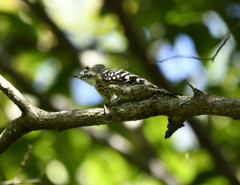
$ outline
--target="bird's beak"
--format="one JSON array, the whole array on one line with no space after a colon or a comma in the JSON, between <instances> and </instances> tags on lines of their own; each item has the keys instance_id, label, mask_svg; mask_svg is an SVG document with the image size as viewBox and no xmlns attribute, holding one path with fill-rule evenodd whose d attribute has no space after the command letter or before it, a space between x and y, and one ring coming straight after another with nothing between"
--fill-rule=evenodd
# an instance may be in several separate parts
<instances>
[{"instance_id":1,"label":"bird's beak","mask_svg":"<svg viewBox=\"0 0 240 185\"><path fill-rule=\"evenodd\" d=\"M74 75L72 76L69 77L78 78L78 75Z\"/></svg>"}]
</instances>

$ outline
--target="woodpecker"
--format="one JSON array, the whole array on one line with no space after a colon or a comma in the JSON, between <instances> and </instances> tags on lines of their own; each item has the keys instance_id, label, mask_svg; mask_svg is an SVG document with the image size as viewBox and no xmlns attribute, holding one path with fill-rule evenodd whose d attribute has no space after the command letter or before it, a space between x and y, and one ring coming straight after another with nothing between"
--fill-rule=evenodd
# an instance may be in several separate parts
<instances>
[{"instance_id":1,"label":"woodpecker","mask_svg":"<svg viewBox=\"0 0 240 185\"><path fill-rule=\"evenodd\" d=\"M148 81L136 75L122 69L111 68L107 68L107 67L101 64L98 64L90 66L86 66L77 76L71 76L82 80L93 86L103 98L110 102L106 103L111 105L116 104L132 101L138 101L148 99L152 97L152 96L156 94L174 96L176 97L181 95L167 90L163 88L155 86Z\"/></svg>"}]
</instances>

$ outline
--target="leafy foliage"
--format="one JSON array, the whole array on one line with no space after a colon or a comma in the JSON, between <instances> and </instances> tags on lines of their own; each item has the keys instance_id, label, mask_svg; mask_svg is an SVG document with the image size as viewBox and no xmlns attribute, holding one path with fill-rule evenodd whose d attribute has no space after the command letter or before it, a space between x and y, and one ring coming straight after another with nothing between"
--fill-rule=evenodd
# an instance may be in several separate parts
<instances>
[{"instance_id":1,"label":"leafy foliage","mask_svg":"<svg viewBox=\"0 0 240 185\"><path fill-rule=\"evenodd\" d=\"M168 87L179 93L191 95L190 88L185 84L186 80L199 89L218 95L229 97L239 98L240 53L239 48L240 28L235 31L219 53L214 62L208 61L196 61L192 59L174 59L164 62L169 64L171 68L163 67L164 63L152 64L146 64L148 61L171 57L176 54L211 57L220 45L223 38L237 23L240 17L240 5L238 1L210 0L184 0L180 1L134 0L114 1L118 6L114 5L110 0L102 1L98 0L80 1L43 1L39 2L10 0L6 1L0 0L0 74L6 78L28 98L39 107L51 111L66 110L80 108L87 108L86 104L80 104L83 99L90 103L90 99L94 100L93 105L98 106L103 100L95 96L89 97L95 91L82 82L77 82L69 77L78 72L83 66L95 63L103 63L109 67L122 68L139 75L165 88L166 80L158 79L156 73L149 69L154 65L158 73L174 73L172 68L183 74L188 70L182 79L177 75L176 80L168 79ZM0 181L12 180L17 174L23 157L27 150L27 144L32 143L33 150L21 174L21 179L28 179L37 177L47 164L46 175L42 180L54 184L84 184L89 185L100 184L151 184L155 185L169 184L165 176L169 177L174 182L178 182L182 184L230 184L233 180L217 168L217 164L224 163L233 167L239 177L240 156L239 141L239 120L212 116L204 116L196 118L204 130L204 136L199 135L194 127L182 128L170 140L164 140L164 134L167 123L167 118L161 116L148 119L141 122L120 123L111 125L111 127L101 126L88 129L73 129L58 133L50 131L40 131L32 132L22 137L0 156ZM18 114L12 103L0 92L0 128L2 132L8 122ZM223 161L219 161L206 145L211 141L223 157ZM182 47L188 41L179 39L181 35L190 40L191 46ZM134 35L130 36L130 31L134 31ZM82 96L83 91L88 92Z\"/></svg>"}]
</instances>

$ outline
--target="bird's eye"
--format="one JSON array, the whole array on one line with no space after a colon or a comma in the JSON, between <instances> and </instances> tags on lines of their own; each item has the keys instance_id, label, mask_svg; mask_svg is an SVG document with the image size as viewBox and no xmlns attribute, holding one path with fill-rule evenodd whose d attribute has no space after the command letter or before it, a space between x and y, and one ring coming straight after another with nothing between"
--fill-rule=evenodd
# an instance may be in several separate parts
<instances>
[{"instance_id":1,"label":"bird's eye","mask_svg":"<svg viewBox=\"0 0 240 185\"><path fill-rule=\"evenodd\" d=\"M84 70L89 70L91 68L88 66L84 68L86 69Z\"/></svg>"}]
</instances>

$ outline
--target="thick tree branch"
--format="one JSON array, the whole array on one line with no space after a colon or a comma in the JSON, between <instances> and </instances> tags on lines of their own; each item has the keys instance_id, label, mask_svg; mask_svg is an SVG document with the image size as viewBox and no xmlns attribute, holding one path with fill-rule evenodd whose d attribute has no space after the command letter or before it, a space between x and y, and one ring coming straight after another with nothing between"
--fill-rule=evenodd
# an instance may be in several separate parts
<instances>
[{"instance_id":1,"label":"thick tree branch","mask_svg":"<svg viewBox=\"0 0 240 185\"><path fill-rule=\"evenodd\" d=\"M0 136L0 153L7 149L13 142L25 134L34 130L52 130L61 131L72 128L88 126L108 124L117 122L143 119L154 116L165 115L171 120L168 125L168 130L165 137L168 138L179 128L183 126L183 122L190 117L200 115L213 115L226 116L235 119L240 119L240 99L229 98L217 96L202 92L192 97L182 96L177 97L159 96L155 96L150 99L138 102L129 102L116 106L108 107L112 120L109 119L104 112L103 108L99 108L80 110L53 112L48 112L40 109L34 106L17 90L1 76L0 81L0 89L15 103L19 106L24 113L22 116L10 122Z\"/></svg>"}]
</instances>

